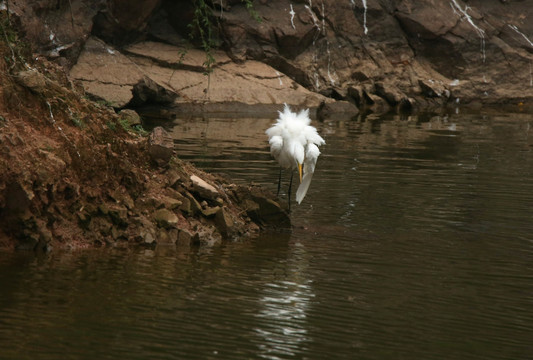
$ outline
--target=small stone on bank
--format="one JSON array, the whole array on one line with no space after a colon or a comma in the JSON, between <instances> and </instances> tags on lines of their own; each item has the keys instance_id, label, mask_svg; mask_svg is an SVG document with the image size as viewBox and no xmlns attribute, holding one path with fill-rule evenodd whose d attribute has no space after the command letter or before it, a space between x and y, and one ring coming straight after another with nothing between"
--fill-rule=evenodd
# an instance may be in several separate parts
<instances>
[{"instance_id":1,"label":"small stone on bank","mask_svg":"<svg viewBox=\"0 0 533 360\"><path fill-rule=\"evenodd\" d=\"M193 190L199 193L202 197L207 199L214 200L218 197L219 197L219 194L215 187L206 182L206 181L195 175L191 175L190 178L193 184Z\"/></svg>"},{"instance_id":2,"label":"small stone on bank","mask_svg":"<svg viewBox=\"0 0 533 360\"><path fill-rule=\"evenodd\" d=\"M154 219L160 227L171 227L177 225L179 220L177 216L172 212L166 209L158 209L154 214Z\"/></svg>"}]
</instances>

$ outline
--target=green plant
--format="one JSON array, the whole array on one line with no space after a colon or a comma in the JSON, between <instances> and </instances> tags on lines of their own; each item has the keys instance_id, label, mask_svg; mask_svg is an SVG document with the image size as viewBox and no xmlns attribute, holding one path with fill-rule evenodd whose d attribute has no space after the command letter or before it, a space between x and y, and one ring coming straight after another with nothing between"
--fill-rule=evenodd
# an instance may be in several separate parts
<instances>
[{"instance_id":1,"label":"green plant","mask_svg":"<svg viewBox=\"0 0 533 360\"><path fill-rule=\"evenodd\" d=\"M46 146L41 147L41 150L48 151L46 152L51 152L55 149L49 144L44 145Z\"/></svg>"},{"instance_id":2,"label":"green plant","mask_svg":"<svg viewBox=\"0 0 533 360\"><path fill-rule=\"evenodd\" d=\"M124 130L128 132L130 132L143 136L147 135L148 133L140 124L138 125L130 125L129 121L125 118L121 118L120 120L119 118L119 123Z\"/></svg>"},{"instance_id":3,"label":"green plant","mask_svg":"<svg viewBox=\"0 0 533 360\"><path fill-rule=\"evenodd\" d=\"M124 130L128 132L132 130L130 125L127 119L123 118L120 118L119 121L119 123Z\"/></svg>"},{"instance_id":4,"label":"green plant","mask_svg":"<svg viewBox=\"0 0 533 360\"><path fill-rule=\"evenodd\" d=\"M210 82L210 76L212 72L215 61L212 50L215 46L213 35L212 10L205 0L194 0L194 14L192 22L188 26L190 31L189 35L192 41L196 36L200 41L201 47L205 52L206 58L203 64L204 69L204 73L208 78L208 85L206 90L206 94L209 94Z\"/></svg>"},{"instance_id":5,"label":"green plant","mask_svg":"<svg viewBox=\"0 0 533 360\"><path fill-rule=\"evenodd\" d=\"M2 41L6 44L10 51L12 57L5 56L5 60L9 64L9 70L12 70L17 64L22 66L27 69L29 68L26 62L21 54L21 52L25 53L29 51L27 44L23 43L20 39L17 32L12 25L10 20L9 13L9 7L5 14L4 12L0 13L0 41Z\"/></svg>"},{"instance_id":6,"label":"green plant","mask_svg":"<svg viewBox=\"0 0 533 360\"><path fill-rule=\"evenodd\" d=\"M109 129L113 131L116 131L116 123L115 123L111 121L107 121L106 124Z\"/></svg>"},{"instance_id":7,"label":"green plant","mask_svg":"<svg viewBox=\"0 0 533 360\"><path fill-rule=\"evenodd\" d=\"M114 103L111 101L103 99L100 99L96 101L97 102L95 103L101 107L105 107L109 108L114 107Z\"/></svg>"},{"instance_id":8,"label":"green plant","mask_svg":"<svg viewBox=\"0 0 533 360\"><path fill-rule=\"evenodd\" d=\"M253 0L241 0L247 10L252 18L256 21L258 22L262 22L262 19L254 8L253 5Z\"/></svg>"},{"instance_id":9,"label":"green plant","mask_svg":"<svg viewBox=\"0 0 533 360\"><path fill-rule=\"evenodd\" d=\"M142 126L143 125L135 125L131 127L133 132L134 132L141 136L146 136L150 133L149 132L145 130Z\"/></svg>"},{"instance_id":10,"label":"green plant","mask_svg":"<svg viewBox=\"0 0 533 360\"><path fill-rule=\"evenodd\" d=\"M71 119L75 126L82 129L85 128L85 124L81 118L77 114L73 114L71 117Z\"/></svg>"}]
</instances>

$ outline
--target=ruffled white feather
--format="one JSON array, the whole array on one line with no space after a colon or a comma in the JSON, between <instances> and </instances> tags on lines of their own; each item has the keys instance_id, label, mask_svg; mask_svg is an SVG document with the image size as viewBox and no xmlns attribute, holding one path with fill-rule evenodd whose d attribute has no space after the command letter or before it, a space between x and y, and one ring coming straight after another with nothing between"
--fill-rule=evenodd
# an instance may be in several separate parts
<instances>
[{"instance_id":1,"label":"ruffled white feather","mask_svg":"<svg viewBox=\"0 0 533 360\"><path fill-rule=\"evenodd\" d=\"M279 111L279 116L276 123L266 131L269 141L271 154L278 162L282 168L289 169L297 169L299 164L303 164L303 174L302 181L296 193L296 200L300 204L307 192L312 178L318 157L320 153L318 146L325 144L324 140L318 133L315 127L310 125L311 121L309 117L309 109L303 110L298 113L292 112L286 103L283 112Z\"/></svg>"}]
</instances>

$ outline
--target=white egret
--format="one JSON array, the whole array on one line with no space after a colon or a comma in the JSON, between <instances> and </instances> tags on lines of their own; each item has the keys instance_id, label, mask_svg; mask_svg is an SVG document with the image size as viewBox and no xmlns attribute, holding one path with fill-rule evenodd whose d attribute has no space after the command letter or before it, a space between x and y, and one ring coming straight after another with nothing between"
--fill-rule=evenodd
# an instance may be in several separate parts
<instances>
[{"instance_id":1,"label":"white egret","mask_svg":"<svg viewBox=\"0 0 533 360\"><path fill-rule=\"evenodd\" d=\"M296 193L296 201L300 204L307 192L312 179L318 157L320 153L318 146L325 144L325 140L319 135L316 129L310 125L311 121L309 117L309 109L303 110L298 113L292 112L289 106L286 103L283 112L278 111L279 117L276 123L265 132L269 138L270 150L272 155L278 162L280 166L280 174L278 184L278 195L279 195L281 180L281 169L291 169L291 177L289 187L289 210L293 173L293 169L298 168L300 183Z\"/></svg>"}]
</instances>

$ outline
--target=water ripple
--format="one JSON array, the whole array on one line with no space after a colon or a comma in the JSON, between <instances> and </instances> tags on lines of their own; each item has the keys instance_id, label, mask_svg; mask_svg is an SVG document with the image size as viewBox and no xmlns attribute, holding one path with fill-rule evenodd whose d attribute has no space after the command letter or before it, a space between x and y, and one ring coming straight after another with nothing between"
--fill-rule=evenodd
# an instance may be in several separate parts
<instances>
[{"instance_id":1,"label":"water ripple","mask_svg":"<svg viewBox=\"0 0 533 360\"><path fill-rule=\"evenodd\" d=\"M0 253L0 357L8 359L341 359L530 359L533 328L533 216L533 155L528 130L533 118L522 114L490 117L476 116L368 118L364 121L334 121L315 123L327 140L308 194L302 205L294 206L291 215L294 226L291 234L266 234L255 242L233 243L219 248L182 250L163 248L139 251L108 250L47 254ZM179 154L211 171L224 172L241 183L256 182L276 190L279 169L269 155L264 133L272 119L213 119L196 121L178 119L171 130Z\"/></svg>"}]
</instances>

